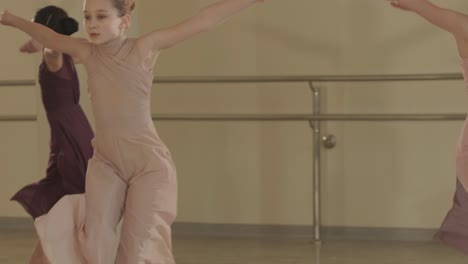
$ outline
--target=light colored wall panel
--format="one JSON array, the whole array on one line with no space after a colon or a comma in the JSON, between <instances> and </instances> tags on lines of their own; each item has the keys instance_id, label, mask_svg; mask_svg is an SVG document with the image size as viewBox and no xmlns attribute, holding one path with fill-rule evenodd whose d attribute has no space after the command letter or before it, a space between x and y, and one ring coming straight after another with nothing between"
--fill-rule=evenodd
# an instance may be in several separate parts
<instances>
[{"instance_id":1,"label":"light colored wall panel","mask_svg":"<svg viewBox=\"0 0 468 264\"><path fill-rule=\"evenodd\" d=\"M0 197L0 211L2 217L8 217L27 216L22 207L15 202L10 202L9 199L21 188L33 180L38 180L45 175L37 171L37 155L38 151L37 136L37 127L35 122L0 122L0 147L1 172Z\"/></svg>"}]
</instances>

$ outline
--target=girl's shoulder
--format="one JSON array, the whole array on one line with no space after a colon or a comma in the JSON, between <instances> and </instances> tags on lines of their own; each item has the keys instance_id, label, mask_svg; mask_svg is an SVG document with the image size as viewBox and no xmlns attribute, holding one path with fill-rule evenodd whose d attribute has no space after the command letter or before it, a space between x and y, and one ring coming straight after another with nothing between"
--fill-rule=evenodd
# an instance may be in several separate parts
<instances>
[{"instance_id":1,"label":"girl's shoulder","mask_svg":"<svg viewBox=\"0 0 468 264\"><path fill-rule=\"evenodd\" d=\"M94 53L96 48L97 48L97 45L89 41L88 39L84 38L77 38L77 40L82 46L82 51L81 56L77 57L73 57L75 64L85 64L88 59L88 58L92 57L93 53Z\"/></svg>"}]
</instances>

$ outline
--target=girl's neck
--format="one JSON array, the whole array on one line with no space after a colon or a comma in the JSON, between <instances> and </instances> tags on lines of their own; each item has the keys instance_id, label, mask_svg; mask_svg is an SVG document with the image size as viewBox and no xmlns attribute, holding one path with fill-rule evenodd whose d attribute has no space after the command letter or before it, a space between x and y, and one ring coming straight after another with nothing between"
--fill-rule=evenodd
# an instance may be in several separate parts
<instances>
[{"instance_id":1,"label":"girl's neck","mask_svg":"<svg viewBox=\"0 0 468 264\"><path fill-rule=\"evenodd\" d=\"M125 35L121 35L106 42L101 44L102 45L111 45L116 43L120 43L126 39L126 36Z\"/></svg>"},{"instance_id":2,"label":"girl's neck","mask_svg":"<svg viewBox=\"0 0 468 264\"><path fill-rule=\"evenodd\" d=\"M119 38L112 39L106 42L99 45L100 49L101 50L106 53L115 55L118 51L121 48L122 44L126 39L125 37L117 37Z\"/></svg>"}]
</instances>

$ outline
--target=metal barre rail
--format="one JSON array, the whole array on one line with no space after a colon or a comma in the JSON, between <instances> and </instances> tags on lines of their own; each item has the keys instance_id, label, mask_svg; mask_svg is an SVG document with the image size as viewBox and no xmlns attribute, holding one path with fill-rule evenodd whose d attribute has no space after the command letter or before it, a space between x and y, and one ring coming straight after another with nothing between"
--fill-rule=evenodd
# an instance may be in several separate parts
<instances>
[{"instance_id":1,"label":"metal barre rail","mask_svg":"<svg viewBox=\"0 0 468 264\"><path fill-rule=\"evenodd\" d=\"M309 121L374 121L378 122L389 121L454 121L465 120L466 114L322 114L318 115L306 114L259 114L255 115L249 114L219 114L215 115L211 114L160 114L152 116L154 121L211 121L215 122L224 121L228 122L249 121L255 122L262 121L281 121L286 122ZM0 122L25 121L37 121L37 117L32 115L25 116L9 115L0 115Z\"/></svg>"},{"instance_id":2,"label":"metal barre rail","mask_svg":"<svg viewBox=\"0 0 468 264\"><path fill-rule=\"evenodd\" d=\"M165 114L153 115L153 120L158 121L282 121L286 122L289 121L293 122L298 121L378 121L448 121L465 120L467 114L460 114L454 113L456 114L314 114L243 114Z\"/></svg>"},{"instance_id":3,"label":"metal barre rail","mask_svg":"<svg viewBox=\"0 0 468 264\"><path fill-rule=\"evenodd\" d=\"M4 81L0 81L0 86L32 86L36 84L37 83L33 80L2 80Z\"/></svg>"},{"instance_id":4,"label":"metal barre rail","mask_svg":"<svg viewBox=\"0 0 468 264\"><path fill-rule=\"evenodd\" d=\"M188 83L192 84L197 83L277 83L286 82L290 83L297 82L370 82L407 81L412 81L459 80L463 80L463 75L458 73L444 73L440 74L414 74L406 75L402 74L396 75L308 75L286 76L220 76L214 77L198 76L188 77L184 76L164 77L158 77L154 79L153 83Z\"/></svg>"},{"instance_id":5,"label":"metal barre rail","mask_svg":"<svg viewBox=\"0 0 468 264\"><path fill-rule=\"evenodd\" d=\"M246 114L242 115L234 114L219 115L203 114L166 114L168 115L161 114L159 115L153 115L153 121L211 121L215 122L222 121L230 122L245 121L250 121L254 122L263 121L281 121L285 122L310 121L374 121L378 122L387 121L450 121L465 120L466 114L323 114L319 115L303 114L260 114L256 115ZM17 116L19 115L0 115L0 122L25 121L37 121L37 117L33 115Z\"/></svg>"},{"instance_id":6,"label":"metal barre rail","mask_svg":"<svg viewBox=\"0 0 468 264\"><path fill-rule=\"evenodd\" d=\"M37 116L33 115L23 115L25 116L19 115L0 115L0 122L14 122L33 121L37 121Z\"/></svg>"},{"instance_id":7,"label":"metal barre rail","mask_svg":"<svg viewBox=\"0 0 468 264\"><path fill-rule=\"evenodd\" d=\"M190 77L184 76L162 77L156 77L153 82L156 83L236 83L264 83L293 82L363 82L398 81L413 81L456 80L462 80L463 78L462 74L458 73L444 73L440 74L406 74L384 75L314 75L280 76L219 76L215 77L211 76L196 76ZM4 80L0 82L0 86L24 86L35 85L37 81L31 80Z\"/></svg>"}]
</instances>

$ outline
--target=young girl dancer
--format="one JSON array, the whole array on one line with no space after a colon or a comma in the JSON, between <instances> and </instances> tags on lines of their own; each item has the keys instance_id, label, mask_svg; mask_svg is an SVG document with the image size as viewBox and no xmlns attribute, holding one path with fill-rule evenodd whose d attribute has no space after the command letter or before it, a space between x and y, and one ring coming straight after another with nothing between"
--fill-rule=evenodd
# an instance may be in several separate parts
<instances>
[{"instance_id":1,"label":"young girl dancer","mask_svg":"<svg viewBox=\"0 0 468 264\"><path fill-rule=\"evenodd\" d=\"M229 17L255 4L259 0L224 0L208 6L191 18L174 26L154 31L135 39L126 38L125 33L130 21L130 13L135 5L134 1L126 0L84 0L84 23L90 41L62 36L46 28L5 12L0 17L0 23L20 29L47 47L67 53L79 59L85 66L88 76L88 87L95 119L94 157L89 162L86 184L85 206L86 210L83 232L79 232L78 236L87 264L108 264L112 259L112 244L115 237L115 228L123 215L123 221L116 263L127 264L149 263L160 264L175 264L171 248L171 225L176 215L176 201L177 193L175 168L168 150L157 134L152 121L150 111L150 95L153 78L153 65L160 51L218 25ZM68 250L59 249L64 238L63 233L50 235L46 252L53 263L80 263L78 255ZM64 203L55 207L52 211L59 215L61 210L65 211L80 201L70 199L63 199ZM82 213L78 210L78 219ZM42 234L49 234L48 229ZM57 225L45 224L50 227Z\"/></svg>"},{"instance_id":2,"label":"young girl dancer","mask_svg":"<svg viewBox=\"0 0 468 264\"><path fill-rule=\"evenodd\" d=\"M456 150L456 171L457 181L453 207L449 211L440 229L435 236L439 240L448 245L458 249L467 254L468 254L468 155L468 119L467 119L459 139ZM468 88L468 16L457 12L439 7L426 0L387 0L395 7L404 10L411 11L421 16L433 24L449 32L454 36L462 64L466 85Z\"/></svg>"},{"instance_id":3,"label":"young girl dancer","mask_svg":"<svg viewBox=\"0 0 468 264\"><path fill-rule=\"evenodd\" d=\"M42 100L48 119L51 133L49 162L45 178L36 183L28 185L16 193L12 199L20 203L31 216L35 219L46 217L50 209L65 195L72 194L85 193L85 177L88 161L92 155L91 141L93 134L88 121L79 104L80 91L77 75L71 57L58 51L45 48L43 52L43 59L39 69L39 82L41 89ZM55 6L47 6L37 11L33 20L53 30L59 34L70 35L78 31L78 24L74 19L70 18L64 10ZM39 241L29 263L47 263ZM30 53L43 50L32 40L22 46L21 51Z\"/></svg>"}]
</instances>

